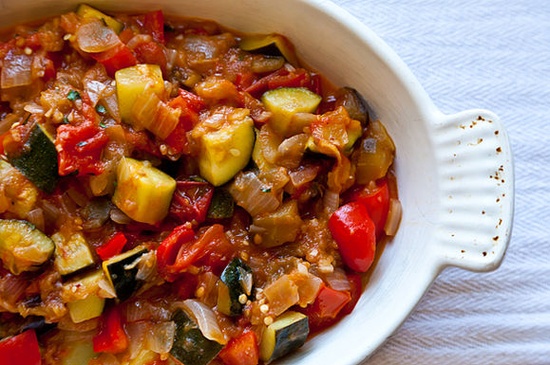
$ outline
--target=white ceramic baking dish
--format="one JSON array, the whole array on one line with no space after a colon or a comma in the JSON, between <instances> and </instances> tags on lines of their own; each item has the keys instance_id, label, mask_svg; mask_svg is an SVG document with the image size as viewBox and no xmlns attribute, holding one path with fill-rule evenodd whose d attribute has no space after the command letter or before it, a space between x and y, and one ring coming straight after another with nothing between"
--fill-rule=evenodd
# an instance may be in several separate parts
<instances>
[{"instance_id":1,"label":"white ceramic baking dish","mask_svg":"<svg viewBox=\"0 0 550 365\"><path fill-rule=\"evenodd\" d=\"M408 316L439 273L449 265L476 271L489 271L497 268L503 258L511 235L514 194L512 155L506 134L497 116L486 110L469 110L453 115L444 115L435 106L407 67L389 47L362 23L329 1L320 0L135 0L101 1L89 0L90 4L105 10L136 11L162 9L168 14L212 19L232 28L249 32L281 32L293 41L301 58L338 85L354 87L366 98L375 114L385 124L397 147L397 156L395 166L404 213L398 234L386 247L370 276L366 289L354 312L335 327L315 337L296 353L284 359L284 363L301 364L358 364L366 358L388 338ZM0 24L6 26L74 9L79 0L0 0Z\"/></svg>"}]
</instances>

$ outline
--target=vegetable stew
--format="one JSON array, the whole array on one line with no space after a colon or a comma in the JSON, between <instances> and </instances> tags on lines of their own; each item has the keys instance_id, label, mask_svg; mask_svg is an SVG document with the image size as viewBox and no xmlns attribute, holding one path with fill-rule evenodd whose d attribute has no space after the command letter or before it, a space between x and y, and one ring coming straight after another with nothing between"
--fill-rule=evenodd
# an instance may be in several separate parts
<instances>
[{"instance_id":1,"label":"vegetable stew","mask_svg":"<svg viewBox=\"0 0 550 365\"><path fill-rule=\"evenodd\" d=\"M290 41L280 34L243 34L207 20L171 18L159 11L137 14L110 14L82 4L76 10L36 24L21 25L5 32L0 47L0 362L14 364L123 364L146 365L173 364L254 364L270 362L300 348L312 335L333 325L352 311L365 289L362 280L372 266L382 241L395 234L402 214L392 169L396 148L381 122L371 117L366 101L353 87L339 87L301 63Z\"/></svg>"}]
</instances>

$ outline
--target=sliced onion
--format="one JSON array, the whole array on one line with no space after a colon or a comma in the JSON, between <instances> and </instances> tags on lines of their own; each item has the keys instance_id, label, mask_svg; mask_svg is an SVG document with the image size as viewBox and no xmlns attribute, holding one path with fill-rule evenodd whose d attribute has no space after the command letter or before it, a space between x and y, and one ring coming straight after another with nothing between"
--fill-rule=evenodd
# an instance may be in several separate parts
<instances>
[{"instance_id":1,"label":"sliced onion","mask_svg":"<svg viewBox=\"0 0 550 365\"><path fill-rule=\"evenodd\" d=\"M153 323L150 328L150 334L147 338L147 345L148 349L156 353L161 354L165 354L171 351L174 339L176 330L176 324L172 321L167 321L165 322Z\"/></svg>"},{"instance_id":2,"label":"sliced onion","mask_svg":"<svg viewBox=\"0 0 550 365\"><path fill-rule=\"evenodd\" d=\"M138 34L134 36L128 41L127 46L131 49L132 49L136 48L139 44L144 43L149 43L153 41L153 39L151 35L147 34Z\"/></svg>"},{"instance_id":3,"label":"sliced onion","mask_svg":"<svg viewBox=\"0 0 550 365\"><path fill-rule=\"evenodd\" d=\"M1 80L0 85L2 89L12 88L14 87L30 85L32 82L32 72L31 68L32 64L32 56L24 54L14 54L10 50L4 59L1 75Z\"/></svg>"},{"instance_id":4,"label":"sliced onion","mask_svg":"<svg viewBox=\"0 0 550 365\"><path fill-rule=\"evenodd\" d=\"M326 190L323 197L323 202L324 212L328 215L332 214L334 212L338 209L340 202L340 197L338 193L330 190Z\"/></svg>"},{"instance_id":5,"label":"sliced onion","mask_svg":"<svg viewBox=\"0 0 550 365\"><path fill-rule=\"evenodd\" d=\"M277 316L281 314L291 307L297 304L300 300L299 293L299 289L289 274L287 274L282 276L264 288L263 292L268 302L270 314Z\"/></svg>"},{"instance_id":6,"label":"sliced onion","mask_svg":"<svg viewBox=\"0 0 550 365\"><path fill-rule=\"evenodd\" d=\"M129 217L119 209L117 208L112 208L110 212L110 217L115 223L124 224L128 224L132 222L132 219Z\"/></svg>"},{"instance_id":7,"label":"sliced onion","mask_svg":"<svg viewBox=\"0 0 550 365\"><path fill-rule=\"evenodd\" d=\"M330 287L335 290L342 291L349 291L351 288L351 286L344 270L337 268L332 272L325 275L325 279Z\"/></svg>"},{"instance_id":8,"label":"sliced onion","mask_svg":"<svg viewBox=\"0 0 550 365\"><path fill-rule=\"evenodd\" d=\"M386 222L384 228L385 233L389 236L394 236L396 233L400 224L401 219L402 215L402 206L399 200L394 198L391 198L389 203L390 205Z\"/></svg>"},{"instance_id":9,"label":"sliced onion","mask_svg":"<svg viewBox=\"0 0 550 365\"><path fill-rule=\"evenodd\" d=\"M100 21L94 21L82 25L77 29L76 36L77 44L82 51L90 53L99 53L110 49L117 45L121 42L115 31L105 25Z\"/></svg>"},{"instance_id":10,"label":"sliced onion","mask_svg":"<svg viewBox=\"0 0 550 365\"><path fill-rule=\"evenodd\" d=\"M44 213L43 209L41 208L35 208L27 213L27 220L41 231L44 231L45 224Z\"/></svg>"},{"instance_id":11,"label":"sliced onion","mask_svg":"<svg viewBox=\"0 0 550 365\"><path fill-rule=\"evenodd\" d=\"M298 134L286 139L278 146L277 153L277 160L278 164L284 167L289 168L296 168L299 166L306 148L309 136L303 133L302 134Z\"/></svg>"},{"instance_id":12,"label":"sliced onion","mask_svg":"<svg viewBox=\"0 0 550 365\"><path fill-rule=\"evenodd\" d=\"M188 299L182 302L182 307L185 311L197 324L202 333L207 339L215 341L221 344L226 344L227 341L218 324L216 316L212 309L195 299Z\"/></svg>"},{"instance_id":13,"label":"sliced onion","mask_svg":"<svg viewBox=\"0 0 550 365\"><path fill-rule=\"evenodd\" d=\"M249 171L247 172L240 172L236 177L229 190L238 205L242 207L250 213L253 217L261 214L275 211L281 203L281 201L274 190L271 186L263 183L254 172Z\"/></svg>"},{"instance_id":14,"label":"sliced onion","mask_svg":"<svg viewBox=\"0 0 550 365\"><path fill-rule=\"evenodd\" d=\"M0 306L7 310L11 312L17 312L15 305L24 293L29 285L28 278L24 277L24 275L15 275L8 273L0 278Z\"/></svg>"}]
</instances>

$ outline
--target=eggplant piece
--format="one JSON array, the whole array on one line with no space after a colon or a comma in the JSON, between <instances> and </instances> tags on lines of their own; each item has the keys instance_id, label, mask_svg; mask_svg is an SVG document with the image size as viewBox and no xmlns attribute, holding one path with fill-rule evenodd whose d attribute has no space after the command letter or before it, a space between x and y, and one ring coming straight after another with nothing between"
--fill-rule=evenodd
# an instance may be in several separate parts
<instances>
[{"instance_id":1,"label":"eggplant piece","mask_svg":"<svg viewBox=\"0 0 550 365\"><path fill-rule=\"evenodd\" d=\"M115 256L103 262L102 267L108 279L114 287L117 298L121 301L128 299L141 285L143 283L137 279L138 268L134 264L140 257L148 251L145 247L141 246L136 247L136 248Z\"/></svg>"},{"instance_id":2,"label":"eggplant piece","mask_svg":"<svg viewBox=\"0 0 550 365\"><path fill-rule=\"evenodd\" d=\"M243 306L251 297L253 288L253 278L251 268L247 265L239 258L234 258L225 268L220 277L221 282L218 287L218 311L229 316L237 316L242 314Z\"/></svg>"},{"instance_id":3,"label":"eggplant piece","mask_svg":"<svg viewBox=\"0 0 550 365\"><path fill-rule=\"evenodd\" d=\"M239 45L242 50L272 56L282 56L291 64L295 66L299 66L299 63L292 44L283 36L279 34L269 34L265 35L261 34L250 34L252 35L247 35L242 38Z\"/></svg>"},{"instance_id":4,"label":"eggplant piece","mask_svg":"<svg viewBox=\"0 0 550 365\"><path fill-rule=\"evenodd\" d=\"M279 317L270 325L265 329L262 335L262 340L260 346L260 357L263 362L268 363L289 353L301 347L305 342L309 334L309 324L307 316L298 312L288 311Z\"/></svg>"},{"instance_id":5,"label":"eggplant piece","mask_svg":"<svg viewBox=\"0 0 550 365\"><path fill-rule=\"evenodd\" d=\"M201 331L198 325L182 310L178 309L171 318L176 323L176 331L173 344L170 353L175 359L183 364L206 365L212 361L216 357L223 347L223 345L213 340L206 338Z\"/></svg>"}]
</instances>

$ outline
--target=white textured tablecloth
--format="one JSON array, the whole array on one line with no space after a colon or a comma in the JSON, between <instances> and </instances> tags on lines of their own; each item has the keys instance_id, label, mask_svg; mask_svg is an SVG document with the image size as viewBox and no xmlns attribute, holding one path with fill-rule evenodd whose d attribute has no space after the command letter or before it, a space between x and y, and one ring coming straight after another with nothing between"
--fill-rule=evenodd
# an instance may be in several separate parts
<instances>
[{"instance_id":1,"label":"white textured tablecloth","mask_svg":"<svg viewBox=\"0 0 550 365\"><path fill-rule=\"evenodd\" d=\"M405 61L440 109L449 114L472 108L486 108L499 115L510 137L515 162L516 184L515 219L511 243L501 267L492 273L478 274L450 268L439 277L413 313L399 330L365 364L371 365L392 364L453 365L457 364L480 365L496 364L519 365L550 364L550 37L550 0L332 0L346 9L383 38Z\"/></svg>"}]
</instances>

